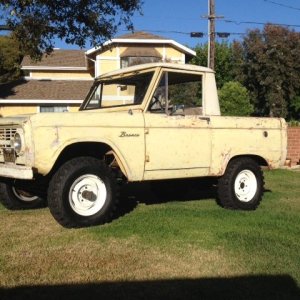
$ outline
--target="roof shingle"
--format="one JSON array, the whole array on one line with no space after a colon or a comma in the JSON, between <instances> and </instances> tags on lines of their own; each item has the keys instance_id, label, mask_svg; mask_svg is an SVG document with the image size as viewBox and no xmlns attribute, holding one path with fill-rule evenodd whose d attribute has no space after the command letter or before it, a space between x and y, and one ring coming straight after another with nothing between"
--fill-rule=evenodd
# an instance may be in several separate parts
<instances>
[{"instance_id":1,"label":"roof shingle","mask_svg":"<svg viewBox=\"0 0 300 300\"><path fill-rule=\"evenodd\" d=\"M19 80L6 84L0 84L0 103L1 99L6 100L12 99L23 100L83 100L88 92L94 81L70 81L48 80Z\"/></svg>"},{"instance_id":2,"label":"roof shingle","mask_svg":"<svg viewBox=\"0 0 300 300\"><path fill-rule=\"evenodd\" d=\"M146 32L141 31L137 31L137 32L127 34L116 37L118 39L153 39L166 40L168 39L158 35L156 35Z\"/></svg>"},{"instance_id":3,"label":"roof shingle","mask_svg":"<svg viewBox=\"0 0 300 300\"><path fill-rule=\"evenodd\" d=\"M24 67L32 66L33 67L86 67L86 64L85 51L81 50L57 50L55 49L50 55L44 54L41 60L39 61L32 61L29 56L25 56L21 64L23 68Z\"/></svg>"}]
</instances>

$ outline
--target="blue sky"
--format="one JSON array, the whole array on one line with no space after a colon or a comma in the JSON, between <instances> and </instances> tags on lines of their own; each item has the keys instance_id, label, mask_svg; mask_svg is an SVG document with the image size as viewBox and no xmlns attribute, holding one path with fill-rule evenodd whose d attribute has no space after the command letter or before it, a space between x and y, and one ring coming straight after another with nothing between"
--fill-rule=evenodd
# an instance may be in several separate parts
<instances>
[{"instance_id":1,"label":"blue sky","mask_svg":"<svg viewBox=\"0 0 300 300\"><path fill-rule=\"evenodd\" d=\"M207 39L207 35L200 39L191 38L188 33L195 31L199 31L207 33L207 20L200 18L208 14L208 0L163 0L145 0L143 7L144 16L140 16L136 15L133 20L136 29L144 29L152 31L163 31L156 33L164 36L169 37L189 46L193 46L198 43L204 43ZM249 29L258 28L262 28L264 25L254 24L244 24L239 22L250 22L264 23L268 22L293 25L299 25L299 27L291 27L300 32L300 0L238 0L215 0L216 6L216 15L225 17L216 22L216 32L244 33ZM239 39L242 35L232 35L230 38ZM282 4L288 6L294 7L295 9L281 6L274 3ZM172 31L184 32L181 34L172 33ZM227 22L229 21L234 21L238 23Z\"/></svg>"},{"instance_id":2,"label":"blue sky","mask_svg":"<svg viewBox=\"0 0 300 300\"><path fill-rule=\"evenodd\" d=\"M136 30L146 30L155 34L170 38L190 47L194 46L198 43L205 43L207 40L207 36L201 38L191 38L189 33L195 31L207 33L207 21L201 17L208 14L208 0L145 0L142 8L143 12L143 16L136 14L132 19ZM245 24L241 22L251 22L264 23L268 22L299 26L290 27L300 32L300 0L215 0L216 4L216 14L225 17L216 22L216 32L228 32L232 33L229 39L239 39L243 37L235 33L245 33L248 29L261 28L264 25L254 24ZM65 48L78 48L75 46L69 45L57 40L56 47ZM127 33L122 27L116 35L121 35ZM285 6L290 6L293 8L283 7Z\"/></svg>"},{"instance_id":3,"label":"blue sky","mask_svg":"<svg viewBox=\"0 0 300 300\"><path fill-rule=\"evenodd\" d=\"M187 46L192 47L199 43L205 43L207 40L207 36L201 38L191 38L189 33L195 31L207 33L207 21L201 17L208 14L208 0L144 0L143 11L143 16L136 14L132 19L136 30L146 30L159 35L173 39ZM228 32L233 33L228 39L239 39L243 37L234 33L244 33L249 29L258 28L262 28L264 25L254 24L245 24L241 22L250 22L265 23L267 22L299 26L290 27L300 32L300 0L215 0L216 4L216 15L225 17L216 22L216 32ZM61 48L70 47L58 41L57 46ZM123 28L119 31L117 35L121 35L126 33ZM294 8L290 8L278 5L280 4ZM182 33L174 33L174 31L180 32Z\"/></svg>"}]
</instances>

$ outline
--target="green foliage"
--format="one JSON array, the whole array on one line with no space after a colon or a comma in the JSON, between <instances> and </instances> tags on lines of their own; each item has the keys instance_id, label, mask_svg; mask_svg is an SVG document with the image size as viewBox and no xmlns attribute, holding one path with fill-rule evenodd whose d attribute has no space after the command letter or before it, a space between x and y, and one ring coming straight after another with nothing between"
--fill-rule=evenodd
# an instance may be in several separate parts
<instances>
[{"instance_id":1,"label":"green foliage","mask_svg":"<svg viewBox=\"0 0 300 300\"><path fill-rule=\"evenodd\" d=\"M236 47L236 43L231 44L225 43L216 43L216 57L215 62L216 80L218 88L221 88L226 82L234 80L239 71L238 72L239 67L238 60L241 60ZM196 57L191 60L191 63L196 65L207 66L207 44L201 45L196 46L194 50L196 51Z\"/></svg>"},{"instance_id":2,"label":"green foliage","mask_svg":"<svg viewBox=\"0 0 300 300\"><path fill-rule=\"evenodd\" d=\"M100 45L115 34L119 25L124 25L130 30L134 28L130 19L136 10L140 10L141 6L141 0L74 0L70 1L52 0L28 0L24 1L0 0L0 8L5 21L13 31L14 36L19 40L23 50L32 57L39 58L44 51L49 52L53 49L53 40L57 37L64 40L69 44L75 44L83 48L88 40L92 46Z\"/></svg>"},{"instance_id":3,"label":"green foliage","mask_svg":"<svg viewBox=\"0 0 300 300\"><path fill-rule=\"evenodd\" d=\"M300 95L297 96L291 100L290 108L290 112L291 116L293 116L295 119L300 120Z\"/></svg>"},{"instance_id":4,"label":"green foliage","mask_svg":"<svg viewBox=\"0 0 300 300\"><path fill-rule=\"evenodd\" d=\"M252 105L250 102L250 97L248 92L246 88L242 86L239 82L230 81L224 84L222 88L218 91L219 95L220 107L222 115L233 116L248 116L253 113L254 110Z\"/></svg>"},{"instance_id":5,"label":"green foliage","mask_svg":"<svg viewBox=\"0 0 300 300\"><path fill-rule=\"evenodd\" d=\"M169 97L172 101L173 104L183 104L189 107L197 106L201 106L202 102L201 89L201 85L197 82L185 82L187 83L182 83L170 85L169 88Z\"/></svg>"},{"instance_id":6,"label":"green foliage","mask_svg":"<svg viewBox=\"0 0 300 300\"><path fill-rule=\"evenodd\" d=\"M288 122L288 125L291 127L300 127L300 121L292 120Z\"/></svg>"},{"instance_id":7,"label":"green foliage","mask_svg":"<svg viewBox=\"0 0 300 300\"><path fill-rule=\"evenodd\" d=\"M266 25L262 31L258 30L251 30L244 39L243 44L243 55L242 72L239 79L251 93L251 97L258 115L293 118L299 117L299 100L297 97L300 93L300 34L284 27L271 25Z\"/></svg>"},{"instance_id":8,"label":"green foliage","mask_svg":"<svg viewBox=\"0 0 300 300\"><path fill-rule=\"evenodd\" d=\"M285 27L272 25L266 25L263 30L250 30L242 42L233 42L232 44L224 43L216 43L216 68L215 66L217 84L218 88L222 88L225 83L231 81L237 81L243 84L250 93L251 102L254 106L254 114L262 116L284 117L290 120L300 120L300 33L296 32ZM193 64L207 66L207 45L200 45L195 48L197 55L192 61Z\"/></svg>"},{"instance_id":9,"label":"green foliage","mask_svg":"<svg viewBox=\"0 0 300 300\"><path fill-rule=\"evenodd\" d=\"M17 41L11 37L5 36L0 36L0 83L5 82L16 79L20 76L21 72L20 67L20 62L22 58L22 54L19 50L19 45Z\"/></svg>"}]
</instances>

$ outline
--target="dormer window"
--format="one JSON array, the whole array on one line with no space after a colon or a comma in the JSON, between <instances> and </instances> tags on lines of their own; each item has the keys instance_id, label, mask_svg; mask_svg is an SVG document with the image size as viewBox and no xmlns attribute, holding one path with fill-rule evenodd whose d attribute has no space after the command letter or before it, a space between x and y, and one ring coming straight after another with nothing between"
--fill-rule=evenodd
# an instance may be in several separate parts
<instances>
[{"instance_id":1,"label":"dormer window","mask_svg":"<svg viewBox=\"0 0 300 300\"><path fill-rule=\"evenodd\" d=\"M128 47L121 55L121 68L147 63L151 63L158 62L162 61L162 57L158 51L154 48L144 47Z\"/></svg>"}]
</instances>

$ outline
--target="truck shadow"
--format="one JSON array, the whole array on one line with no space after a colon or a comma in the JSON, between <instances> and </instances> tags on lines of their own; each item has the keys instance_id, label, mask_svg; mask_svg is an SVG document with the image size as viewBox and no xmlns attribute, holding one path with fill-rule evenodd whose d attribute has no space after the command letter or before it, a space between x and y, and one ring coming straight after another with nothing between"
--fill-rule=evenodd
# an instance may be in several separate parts
<instances>
[{"instance_id":1,"label":"truck shadow","mask_svg":"<svg viewBox=\"0 0 300 300\"><path fill-rule=\"evenodd\" d=\"M67 284L30 286L24 286L8 288L0 288L0 299L4 300L13 299L17 300L22 299L62 299L66 300L70 299L74 300L81 299L108 299L112 300L135 299L171 300L182 299L215 299L229 300L242 299L246 300L261 299L267 300L286 299L293 300L300 299L300 292L294 279L288 275L269 276L265 275L258 275L254 276L247 276L224 278L173 279L134 281L106 282L99 282L83 284Z\"/></svg>"},{"instance_id":2,"label":"truck shadow","mask_svg":"<svg viewBox=\"0 0 300 300\"><path fill-rule=\"evenodd\" d=\"M134 210L139 203L150 205L160 204L164 203L177 201L178 202L209 200L216 201L216 186L214 181L206 178L202 180L200 179L168 181L159 181L136 183L128 183L123 186L120 191L120 203L116 218L120 217Z\"/></svg>"},{"instance_id":3,"label":"truck shadow","mask_svg":"<svg viewBox=\"0 0 300 300\"><path fill-rule=\"evenodd\" d=\"M208 200L215 201L217 205L222 206L217 199L217 181L213 178L206 178L200 179L190 179L166 181L159 181L136 183L127 183L121 188L120 195L120 204L115 218L117 218L133 211L139 203L150 205L161 204L171 202L180 202L195 201ZM272 193L270 189L265 189L264 193Z\"/></svg>"}]
</instances>

